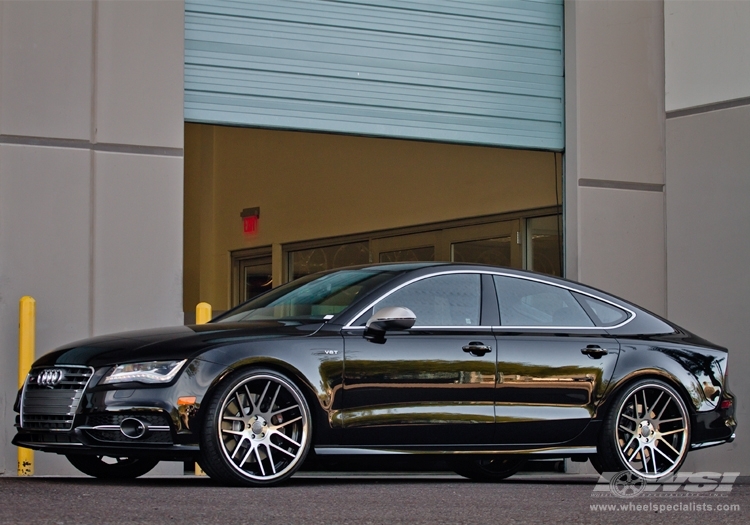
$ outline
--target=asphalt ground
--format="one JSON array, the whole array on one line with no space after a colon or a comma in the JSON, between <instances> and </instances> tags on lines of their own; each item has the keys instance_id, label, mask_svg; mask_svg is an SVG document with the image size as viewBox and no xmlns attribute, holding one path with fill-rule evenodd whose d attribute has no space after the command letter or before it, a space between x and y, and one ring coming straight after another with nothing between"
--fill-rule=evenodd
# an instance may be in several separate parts
<instances>
[{"instance_id":1,"label":"asphalt ground","mask_svg":"<svg viewBox=\"0 0 750 525\"><path fill-rule=\"evenodd\" d=\"M299 474L283 486L272 488L235 488L219 486L207 478L191 476L142 478L131 482L105 482L90 478L68 477L0 477L0 524L119 525L162 523L199 524L358 524L545 524L549 523L590 524L742 524L750 522L750 482L745 478L734 484L730 492L720 493L705 492L679 496L618 498L606 493L601 497L594 497L597 477L574 475L517 475L502 483L490 484L472 482L454 475L429 473L402 475ZM594 510L593 505L615 505L612 510ZM720 505L734 508L730 510L717 509Z\"/></svg>"}]
</instances>

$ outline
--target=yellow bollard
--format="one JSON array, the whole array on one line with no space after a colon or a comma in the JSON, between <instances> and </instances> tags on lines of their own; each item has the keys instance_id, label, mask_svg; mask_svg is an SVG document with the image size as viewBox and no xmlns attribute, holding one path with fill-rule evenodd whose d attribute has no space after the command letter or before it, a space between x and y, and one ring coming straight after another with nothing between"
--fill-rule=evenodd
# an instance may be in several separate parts
<instances>
[{"instance_id":1,"label":"yellow bollard","mask_svg":"<svg viewBox=\"0 0 750 525\"><path fill-rule=\"evenodd\" d=\"M20 299L19 328L19 354L18 377L19 388L22 388L33 363L35 354L35 300L31 297L25 296ZM34 457L33 450L18 447L18 463L17 472L18 476L32 476L34 472Z\"/></svg>"},{"instance_id":2,"label":"yellow bollard","mask_svg":"<svg viewBox=\"0 0 750 525\"><path fill-rule=\"evenodd\" d=\"M212 308L210 304L205 302L200 302L196 307L196 324L204 324L210 321L212 316Z\"/></svg>"},{"instance_id":3,"label":"yellow bollard","mask_svg":"<svg viewBox=\"0 0 750 525\"><path fill-rule=\"evenodd\" d=\"M196 307L196 324L204 324L211 320L212 314L212 308L210 304L205 302L200 302ZM196 461L195 468L195 475L202 476L206 475Z\"/></svg>"}]
</instances>

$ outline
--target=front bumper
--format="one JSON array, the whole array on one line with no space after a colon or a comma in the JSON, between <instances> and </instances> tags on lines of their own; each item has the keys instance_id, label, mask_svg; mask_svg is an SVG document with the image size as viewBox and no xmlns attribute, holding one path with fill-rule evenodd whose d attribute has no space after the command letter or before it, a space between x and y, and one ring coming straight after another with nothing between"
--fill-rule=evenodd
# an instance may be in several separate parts
<instances>
[{"instance_id":1,"label":"front bumper","mask_svg":"<svg viewBox=\"0 0 750 525\"><path fill-rule=\"evenodd\" d=\"M113 455L128 457L158 457L162 459L180 459L194 457L198 451L198 434L190 429L191 417L198 407L185 405L169 410L152 404L160 404L155 397L169 397L168 389L160 389L168 392L160 392L156 389L147 389L152 405L130 403L126 406L119 403L111 404L97 402L97 398L106 399L118 391L100 392L92 396L93 404L78 410L70 430L48 429L26 429L20 427L20 415L16 417L17 432L12 444L35 450L64 454L80 454ZM141 430L134 434L129 431L130 437L122 430L139 426Z\"/></svg>"},{"instance_id":2,"label":"front bumper","mask_svg":"<svg viewBox=\"0 0 750 525\"><path fill-rule=\"evenodd\" d=\"M75 385L62 385L45 389L27 381L16 402L16 434L12 444L29 449L62 454L87 454L128 457L154 457L165 460L178 460L194 458L200 450L198 446L201 415L201 403L225 367L195 360L170 384L154 386L133 383L99 386L99 381L110 368L94 369L90 378ZM31 377L40 372L32 369ZM79 370L86 367L69 367Z\"/></svg>"},{"instance_id":3,"label":"front bumper","mask_svg":"<svg viewBox=\"0 0 750 525\"><path fill-rule=\"evenodd\" d=\"M12 441L14 445L34 450L67 455L72 454L80 454L136 458L151 458L168 461L173 460L179 461L193 459L199 454L199 448L197 444L187 445L174 444L170 445L129 444L92 442L77 429L65 435L52 435L39 432L25 432L20 429Z\"/></svg>"}]
</instances>

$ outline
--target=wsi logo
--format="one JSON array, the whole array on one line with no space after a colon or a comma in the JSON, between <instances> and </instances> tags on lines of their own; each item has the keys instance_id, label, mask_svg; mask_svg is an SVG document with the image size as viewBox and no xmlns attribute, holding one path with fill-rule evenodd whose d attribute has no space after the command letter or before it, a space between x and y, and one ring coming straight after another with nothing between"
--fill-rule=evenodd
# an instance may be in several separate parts
<instances>
[{"instance_id":1,"label":"wsi logo","mask_svg":"<svg viewBox=\"0 0 750 525\"><path fill-rule=\"evenodd\" d=\"M630 471L623 471L619 472L603 472L592 492L592 497L599 497L614 496L620 498L631 498L641 495L648 497L679 497L720 496L724 493L731 492L735 481L740 474L739 472L683 472L663 477L657 480L648 480Z\"/></svg>"}]
</instances>

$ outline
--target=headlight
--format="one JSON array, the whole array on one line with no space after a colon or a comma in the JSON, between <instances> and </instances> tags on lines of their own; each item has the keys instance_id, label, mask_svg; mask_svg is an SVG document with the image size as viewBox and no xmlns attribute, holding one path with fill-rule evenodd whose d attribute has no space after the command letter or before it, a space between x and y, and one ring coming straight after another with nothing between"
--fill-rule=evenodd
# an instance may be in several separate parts
<instances>
[{"instance_id":1,"label":"headlight","mask_svg":"<svg viewBox=\"0 0 750 525\"><path fill-rule=\"evenodd\" d=\"M103 382L105 384L128 382L138 382L152 384L167 383L173 379L187 360L178 361L157 361L117 365L105 378Z\"/></svg>"}]
</instances>

